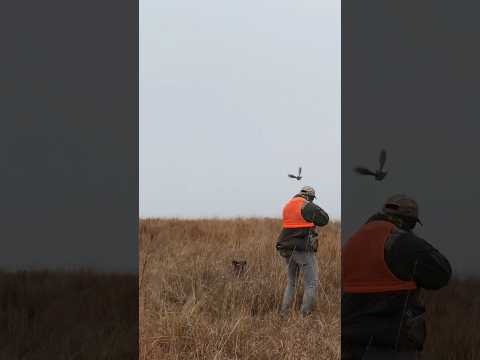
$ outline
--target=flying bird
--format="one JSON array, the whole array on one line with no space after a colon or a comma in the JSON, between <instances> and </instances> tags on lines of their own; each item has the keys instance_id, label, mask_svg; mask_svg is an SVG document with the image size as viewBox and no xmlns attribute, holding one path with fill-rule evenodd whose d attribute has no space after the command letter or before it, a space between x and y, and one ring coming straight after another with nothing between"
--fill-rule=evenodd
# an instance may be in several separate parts
<instances>
[{"instance_id":1,"label":"flying bird","mask_svg":"<svg viewBox=\"0 0 480 360\"><path fill-rule=\"evenodd\" d=\"M298 171L298 175L288 174L288 177L293 178L297 180L301 180L302 178L301 174L302 170L302 167L299 167Z\"/></svg>"},{"instance_id":2,"label":"flying bird","mask_svg":"<svg viewBox=\"0 0 480 360\"><path fill-rule=\"evenodd\" d=\"M379 181L383 180L386 176L388 172L383 170L386 160L386 150L382 149L380 153L379 160L379 169L372 171L367 168L359 166L354 169L354 170L357 174L364 175L374 176L375 180Z\"/></svg>"}]
</instances>

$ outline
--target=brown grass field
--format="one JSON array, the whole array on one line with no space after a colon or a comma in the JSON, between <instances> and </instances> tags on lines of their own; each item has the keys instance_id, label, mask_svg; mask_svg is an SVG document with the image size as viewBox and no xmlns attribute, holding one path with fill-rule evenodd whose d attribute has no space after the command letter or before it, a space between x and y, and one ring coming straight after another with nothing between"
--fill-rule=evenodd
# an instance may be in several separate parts
<instances>
[{"instance_id":1,"label":"brown grass field","mask_svg":"<svg viewBox=\"0 0 480 360\"><path fill-rule=\"evenodd\" d=\"M132 360L138 357L138 276L129 274L103 274L90 271L34 271L0 272L0 360L41 360L45 359L74 360Z\"/></svg>"},{"instance_id":2,"label":"brown grass field","mask_svg":"<svg viewBox=\"0 0 480 360\"><path fill-rule=\"evenodd\" d=\"M340 347L339 303L340 299L340 226L337 222L322 229L318 255L320 280L317 311L313 317L304 319L298 316L298 295L297 310L287 319L282 319L277 313L286 279L284 264L274 249L274 243L281 226L279 219L187 220L171 219L149 219L140 221L140 360L201 359L217 360L236 359L339 359ZM423 296L427 307L427 340L421 360L480 360L480 280L454 280L447 287L437 292L425 292ZM236 277L232 272L232 259L247 260L248 269L244 276Z\"/></svg>"},{"instance_id":3,"label":"brown grass field","mask_svg":"<svg viewBox=\"0 0 480 360\"><path fill-rule=\"evenodd\" d=\"M139 354L140 360L201 359L211 360L242 359L339 359L340 347L340 254L339 223L321 229L318 256L320 278L317 309L313 316L305 318L298 317L299 293L296 309L286 320L277 315L286 278L284 263L274 249L274 243L281 226L278 219L195 220L153 219L140 221L139 276L128 274L105 274L89 271L42 271L0 272L0 360L74 359L79 360L136 360ZM421 360L480 360L480 280L452 280L448 287L437 292L425 292L424 299L427 306L427 342ZM241 277L233 274L231 261L235 260L247 260L247 270Z\"/></svg>"},{"instance_id":4,"label":"brown grass field","mask_svg":"<svg viewBox=\"0 0 480 360\"><path fill-rule=\"evenodd\" d=\"M149 219L140 221L139 255L140 281L140 360L201 359L215 360L238 359L323 359L334 360L340 358L340 324L339 320L340 272L340 228L338 223L321 228L318 253L319 281L317 310L312 317L302 318L298 316L299 294L297 298L297 308L288 319L283 319L277 314L286 280L286 273L283 260L276 252L274 245L281 227L280 219L256 219L206 220ZM241 276L233 275L231 261L235 260L247 260L247 272Z\"/></svg>"},{"instance_id":5,"label":"brown grass field","mask_svg":"<svg viewBox=\"0 0 480 360\"><path fill-rule=\"evenodd\" d=\"M427 309L427 339L421 360L480 360L480 280L475 279L459 280L454 280L446 287L438 291L425 293L424 299Z\"/></svg>"}]
</instances>

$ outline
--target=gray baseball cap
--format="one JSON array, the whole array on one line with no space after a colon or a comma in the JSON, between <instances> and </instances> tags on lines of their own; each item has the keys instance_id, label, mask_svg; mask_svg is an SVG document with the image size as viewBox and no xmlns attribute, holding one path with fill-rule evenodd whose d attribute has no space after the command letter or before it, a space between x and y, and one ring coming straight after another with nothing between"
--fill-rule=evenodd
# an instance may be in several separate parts
<instances>
[{"instance_id":1,"label":"gray baseball cap","mask_svg":"<svg viewBox=\"0 0 480 360\"><path fill-rule=\"evenodd\" d=\"M419 211L417 202L413 199L403 194L397 194L388 198L385 203L383 207L383 212L387 214L413 218L419 223L423 225L419 218Z\"/></svg>"},{"instance_id":2,"label":"gray baseball cap","mask_svg":"<svg viewBox=\"0 0 480 360\"><path fill-rule=\"evenodd\" d=\"M301 187L300 194L302 194L313 197L314 198L316 197L315 192L315 191L312 187L308 186Z\"/></svg>"}]
</instances>

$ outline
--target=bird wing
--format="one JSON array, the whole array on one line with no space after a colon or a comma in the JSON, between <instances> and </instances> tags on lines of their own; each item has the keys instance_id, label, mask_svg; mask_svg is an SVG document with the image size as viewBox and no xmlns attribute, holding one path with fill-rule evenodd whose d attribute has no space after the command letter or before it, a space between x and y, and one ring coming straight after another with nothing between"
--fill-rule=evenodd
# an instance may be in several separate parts
<instances>
[{"instance_id":1,"label":"bird wing","mask_svg":"<svg viewBox=\"0 0 480 360\"><path fill-rule=\"evenodd\" d=\"M299 167L298 174L298 176L300 176L302 171L302 167Z\"/></svg>"},{"instance_id":2,"label":"bird wing","mask_svg":"<svg viewBox=\"0 0 480 360\"><path fill-rule=\"evenodd\" d=\"M380 171L383 170L384 164L385 166L386 158L386 150L384 149L382 149L380 153L379 160L380 167L379 169Z\"/></svg>"},{"instance_id":3,"label":"bird wing","mask_svg":"<svg viewBox=\"0 0 480 360\"><path fill-rule=\"evenodd\" d=\"M296 178L296 176L291 174L288 174L288 177L292 178Z\"/></svg>"},{"instance_id":4,"label":"bird wing","mask_svg":"<svg viewBox=\"0 0 480 360\"><path fill-rule=\"evenodd\" d=\"M364 167L359 167L361 166L354 168L354 171L359 174L364 175L376 175L375 172L373 172L370 170Z\"/></svg>"}]
</instances>

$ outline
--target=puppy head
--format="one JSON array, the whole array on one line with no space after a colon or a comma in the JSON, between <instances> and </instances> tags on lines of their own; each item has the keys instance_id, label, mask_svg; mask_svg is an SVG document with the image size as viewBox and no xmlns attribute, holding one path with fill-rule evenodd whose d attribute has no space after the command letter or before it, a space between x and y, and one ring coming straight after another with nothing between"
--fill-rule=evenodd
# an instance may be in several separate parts
<instances>
[{"instance_id":1,"label":"puppy head","mask_svg":"<svg viewBox=\"0 0 480 360\"><path fill-rule=\"evenodd\" d=\"M248 261L242 260L243 261L232 260L232 263L234 272L243 272L245 269L247 262Z\"/></svg>"}]
</instances>

